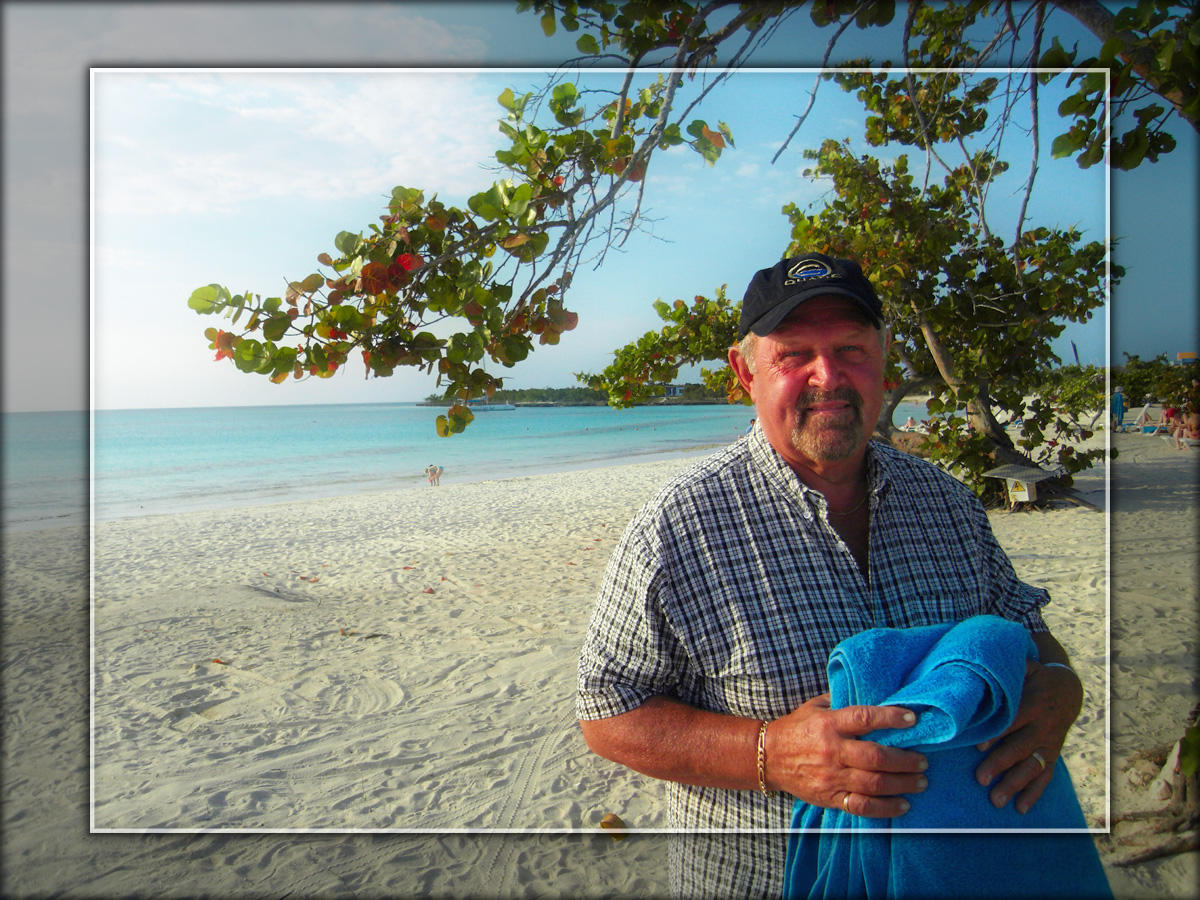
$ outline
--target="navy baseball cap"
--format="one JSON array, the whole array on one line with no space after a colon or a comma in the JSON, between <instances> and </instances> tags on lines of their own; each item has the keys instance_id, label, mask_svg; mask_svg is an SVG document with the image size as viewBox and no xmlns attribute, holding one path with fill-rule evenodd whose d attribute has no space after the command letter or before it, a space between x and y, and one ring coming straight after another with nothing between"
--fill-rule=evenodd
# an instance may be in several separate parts
<instances>
[{"instance_id":1,"label":"navy baseball cap","mask_svg":"<svg viewBox=\"0 0 1200 900\"><path fill-rule=\"evenodd\" d=\"M882 305L873 287L864 275L859 265L852 260L831 257L818 253L809 253L783 260L770 268L759 270L752 279L743 298L740 316L738 336L739 341L752 331L757 335L764 336L774 331L794 309L806 300L819 296L837 295L852 298L878 329L883 323Z\"/></svg>"}]
</instances>

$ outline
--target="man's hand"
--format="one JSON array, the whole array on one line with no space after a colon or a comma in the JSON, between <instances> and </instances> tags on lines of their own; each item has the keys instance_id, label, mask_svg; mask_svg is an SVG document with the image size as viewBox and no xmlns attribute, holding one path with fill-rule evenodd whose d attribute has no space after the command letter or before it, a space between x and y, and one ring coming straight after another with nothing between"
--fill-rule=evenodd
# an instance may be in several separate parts
<instances>
[{"instance_id":1,"label":"man's hand","mask_svg":"<svg viewBox=\"0 0 1200 900\"><path fill-rule=\"evenodd\" d=\"M1015 809L1023 815L1033 806L1051 780L1054 768L1069 729L1077 717L1082 706L1083 690L1077 675L1071 670L1059 667L1048 667L1030 660L1026 667L1026 675L1020 703L1012 725L1004 734L979 746L982 751L990 751L976 771L977 781L986 787L999 777L989 793L992 804L1000 809L1015 797Z\"/></svg>"},{"instance_id":2,"label":"man's hand","mask_svg":"<svg viewBox=\"0 0 1200 900\"><path fill-rule=\"evenodd\" d=\"M768 787L789 793L809 803L826 808L839 808L855 815L880 818L894 818L908 812L909 805L902 795L918 793L925 790L927 761L921 754L858 739L862 735L880 728L907 728L916 722L914 714L900 707L854 706L831 710L829 694L823 694L802 704L791 713L768 724L766 750Z\"/></svg>"}]
</instances>

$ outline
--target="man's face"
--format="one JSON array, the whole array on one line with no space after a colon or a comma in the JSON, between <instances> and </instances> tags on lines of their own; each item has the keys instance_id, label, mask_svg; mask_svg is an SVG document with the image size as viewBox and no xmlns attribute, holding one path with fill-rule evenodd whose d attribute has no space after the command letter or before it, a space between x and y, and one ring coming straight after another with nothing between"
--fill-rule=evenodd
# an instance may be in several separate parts
<instances>
[{"instance_id":1,"label":"man's face","mask_svg":"<svg viewBox=\"0 0 1200 900\"><path fill-rule=\"evenodd\" d=\"M811 299L801 304L777 330L757 340L752 367L738 364L731 353L731 362L754 401L761 426L770 442L791 464L820 469L826 463L860 459L883 405L883 379L886 345L885 337L858 313L852 301L834 296Z\"/></svg>"}]
</instances>

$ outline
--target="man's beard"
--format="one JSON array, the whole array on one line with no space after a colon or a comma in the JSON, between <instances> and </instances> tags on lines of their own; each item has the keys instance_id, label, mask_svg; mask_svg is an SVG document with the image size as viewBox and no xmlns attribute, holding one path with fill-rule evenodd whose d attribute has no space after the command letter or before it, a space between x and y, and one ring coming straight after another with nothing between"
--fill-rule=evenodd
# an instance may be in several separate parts
<instances>
[{"instance_id":1,"label":"man's beard","mask_svg":"<svg viewBox=\"0 0 1200 900\"><path fill-rule=\"evenodd\" d=\"M862 397L850 387L844 387L829 391L811 391L799 396L797 403L797 423L791 434L791 441L794 448L810 459L829 462L847 459L861 448L863 435L862 406ZM805 411L810 404L844 400L850 407L834 416L825 415L815 416Z\"/></svg>"}]
</instances>

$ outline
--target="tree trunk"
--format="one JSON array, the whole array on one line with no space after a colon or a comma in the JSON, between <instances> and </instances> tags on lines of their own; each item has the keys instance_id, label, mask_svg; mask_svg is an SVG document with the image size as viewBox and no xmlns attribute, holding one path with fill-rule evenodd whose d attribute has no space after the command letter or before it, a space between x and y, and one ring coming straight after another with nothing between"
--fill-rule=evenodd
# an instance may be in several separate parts
<instances>
[{"instance_id":1,"label":"tree trunk","mask_svg":"<svg viewBox=\"0 0 1200 900\"><path fill-rule=\"evenodd\" d=\"M973 430L987 437L993 445L996 463L1001 464L1034 465L1028 457L1016 449L1008 435L992 414L986 386L980 388L975 398L967 402L968 420ZM953 359L943 345L922 311L913 300L911 305L927 347L944 381L957 396L964 384L955 371Z\"/></svg>"},{"instance_id":2,"label":"tree trunk","mask_svg":"<svg viewBox=\"0 0 1200 900\"><path fill-rule=\"evenodd\" d=\"M892 423L895 409L906 397L939 385L941 383L937 378L928 377L913 379L906 381L890 393L875 427L875 433L885 440L889 439L891 434L895 429Z\"/></svg>"}]
</instances>

